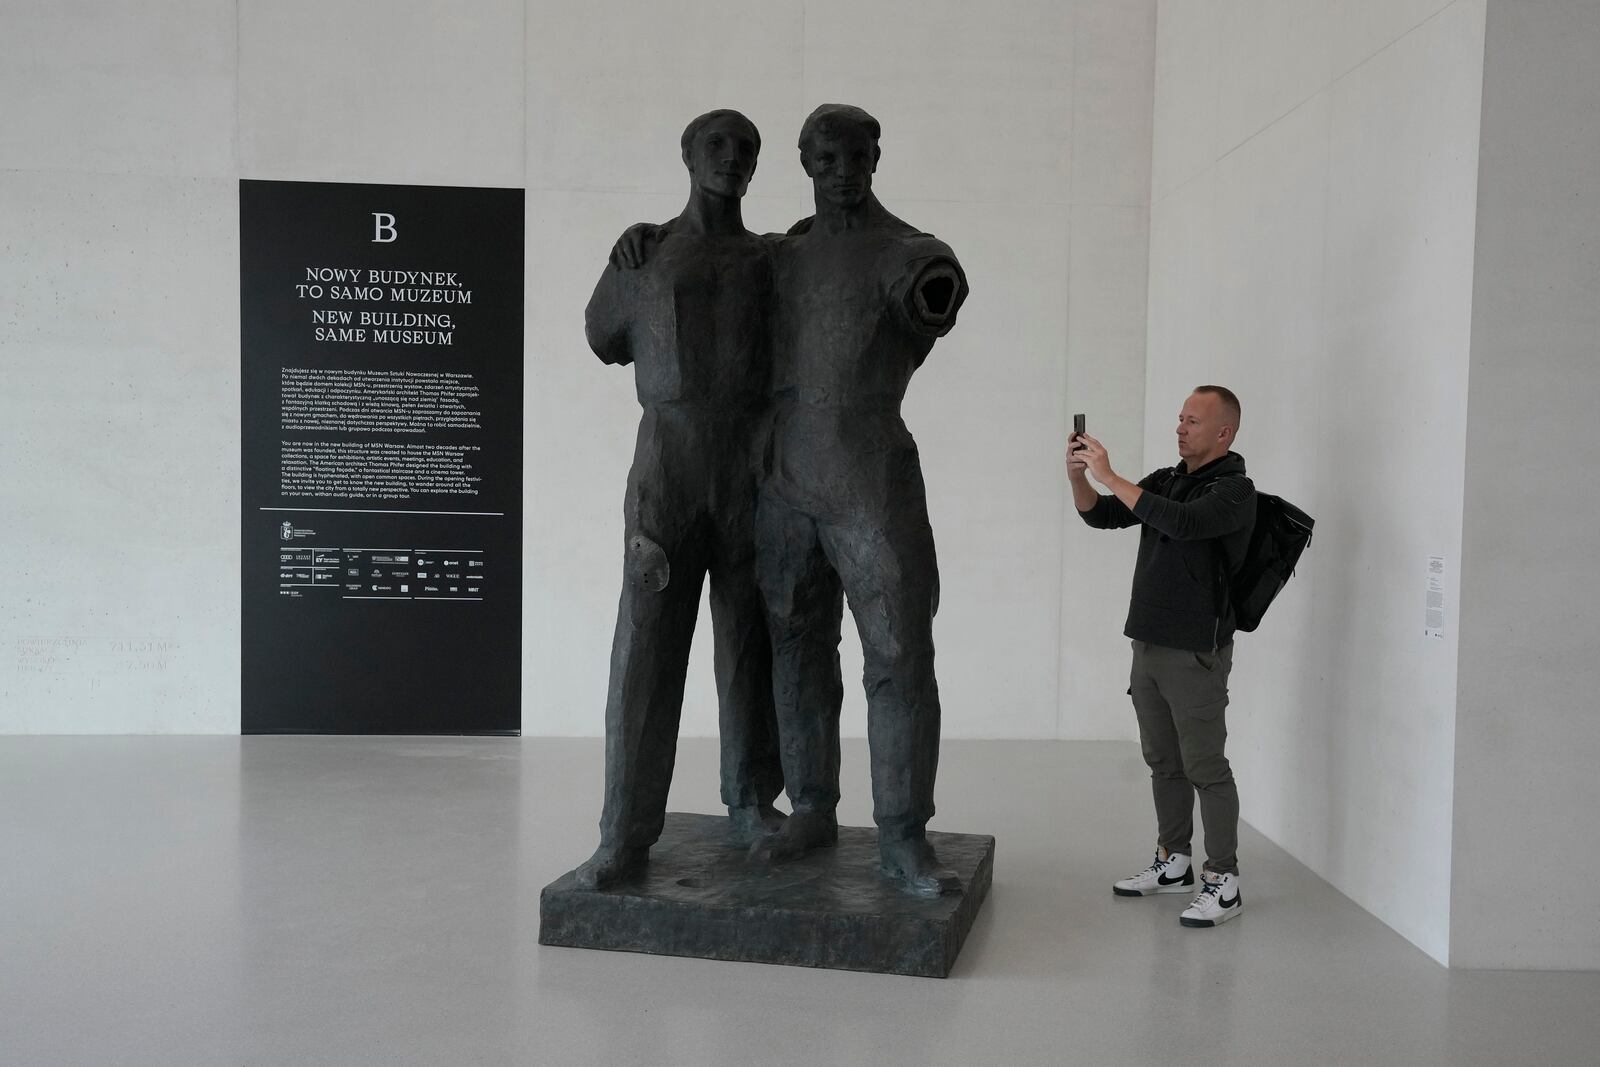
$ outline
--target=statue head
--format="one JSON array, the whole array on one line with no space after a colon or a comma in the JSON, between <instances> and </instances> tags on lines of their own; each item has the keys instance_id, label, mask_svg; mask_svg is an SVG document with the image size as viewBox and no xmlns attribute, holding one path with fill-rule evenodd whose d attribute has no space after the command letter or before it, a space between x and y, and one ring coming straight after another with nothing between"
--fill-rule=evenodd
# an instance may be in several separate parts
<instances>
[{"instance_id":1,"label":"statue head","mask_svg":"<svg viewBox=\"0 0 1600 1067\"><path fill-rule=\"evenodd\" d=\"M689 123L681 137L682 157L695 188L715 196L742 198L754 173L760 146L760 134L752 121L737 110L718 109L699 116Z\"/></svg>"},{"instance_id":2,"label":"statue head","mask_svg":"<svg viewBox=\"0 0 1600 1067\"><path fill-rule=\"evenodd\" d=\"M881 154L879 143L881 128L877 120L864 110L850 105L824 104L815 109L803 123L798 143L803 168L812 180L818 197L840 207L850 208L860 205L870 194L872 177Z\"/></svg>"}]
</instances>

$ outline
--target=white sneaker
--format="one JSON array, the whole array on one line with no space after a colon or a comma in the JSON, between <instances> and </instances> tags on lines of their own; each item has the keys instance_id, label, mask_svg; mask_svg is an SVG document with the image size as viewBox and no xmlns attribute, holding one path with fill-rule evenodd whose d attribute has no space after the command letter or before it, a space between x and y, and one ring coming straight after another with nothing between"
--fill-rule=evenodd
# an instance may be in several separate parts
<instances>
[{"instance_id":1,"label":"white sneaker","mask_svg":"<svg viewBox=\"0 0 1600 1067\"><path fill-rule=\"evenodd\" d=\"M1201 889L1188 908L1180 915L1180 922L1183 926L1200 928L1216 926L1239 915L1242 910L1242 895L1239 888L1238 876L1232 873L1221 873L1206 871L1203 876Z\"/></svg>"},{"instance_id":2,"label":"white sneaker","mask_svg":"<svg viewBox=\"0 0 1600 1067\"><path fill-rule=\"evenodd\" d=\"M1119 896L1141 896L1157 894L1171 894L1187 892L1194 885L1195 879L1190 857L1185 854L1172 854L1158 846L1154 862L1140 874L1115 882L1113 886L1114 893Z\"/></svg>"}]
</instances>

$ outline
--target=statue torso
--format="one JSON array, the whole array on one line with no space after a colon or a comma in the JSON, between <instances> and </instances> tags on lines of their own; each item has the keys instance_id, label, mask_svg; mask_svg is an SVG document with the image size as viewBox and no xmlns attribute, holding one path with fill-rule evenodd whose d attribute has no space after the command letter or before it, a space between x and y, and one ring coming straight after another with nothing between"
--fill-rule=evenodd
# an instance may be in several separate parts
<instances>
[{"instance_id":1,"label":"statue torso","mask_svg":"<svg viewBox=\"0 0 1600 1067\"><path fill-rule=\"evenodd\" d=\"M642 405L677 404L720 412L758 411L764 408L769 391L771 361L767 316L772 296L772 264L768 244L754 235L716 238L698 234L671 234L644 267L635 272L632 313L630 335L638 395Z\"/></svg>"},{"instance_id":2,"label":"statue torso","mask_svg":"<svg viewBox=\"0 0 1600 1067\"><path fill-rule=\"evenodd\" d=\"M821 516L880 510L899 498L922 498L922 483L915 444L900 415L900 404L912 375L930 350L938 333L921 326L907 310L907 295L925 264L935 258L955 259L946 245L899 222L891 226L839 234L812 232L780 239L775 245L776 304L773 323L775 427L768 485L792 505Z\"/></svg>"}]
</instances>

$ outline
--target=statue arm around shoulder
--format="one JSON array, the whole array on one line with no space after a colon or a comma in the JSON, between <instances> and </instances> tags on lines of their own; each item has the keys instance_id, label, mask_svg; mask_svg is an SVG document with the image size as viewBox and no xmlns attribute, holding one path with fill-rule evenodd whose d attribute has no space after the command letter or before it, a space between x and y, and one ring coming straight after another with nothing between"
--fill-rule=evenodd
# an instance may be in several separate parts
<instances>
[{"instance_id":1,"label":"statue arm around shoulder","mask_svg":"<svg viewBox=\"0 0 1600 1067\"><path fill-rule=\"evenodd\" d=\"M652 246L661 242L671 231L671 224L636 223L626 229L613 246L609 259L610 265L626 270L634 270L645 266L653 250Z\"/></svg>"}]
</instances>

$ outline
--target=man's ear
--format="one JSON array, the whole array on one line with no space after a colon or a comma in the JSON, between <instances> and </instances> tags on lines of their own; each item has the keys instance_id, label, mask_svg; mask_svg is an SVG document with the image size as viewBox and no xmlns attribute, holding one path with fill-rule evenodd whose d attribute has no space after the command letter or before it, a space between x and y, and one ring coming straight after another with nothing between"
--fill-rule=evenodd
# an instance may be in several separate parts
<instances>
[{"instance_id":1,"label":"man's ear","mask_svg":"<svg viewBox=\"0 0 1600 1067\"><path fill-rule=\"evenodd\" d=\"M873 156L873 173L875 173L878 164L881 158L881 147L875 144Z\"/></svg>"}]
</instances>

